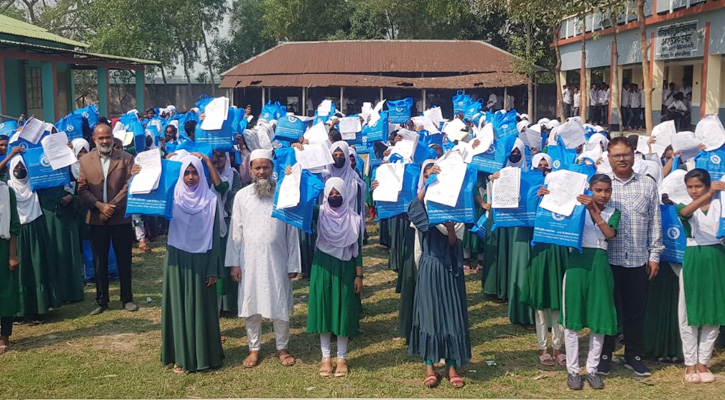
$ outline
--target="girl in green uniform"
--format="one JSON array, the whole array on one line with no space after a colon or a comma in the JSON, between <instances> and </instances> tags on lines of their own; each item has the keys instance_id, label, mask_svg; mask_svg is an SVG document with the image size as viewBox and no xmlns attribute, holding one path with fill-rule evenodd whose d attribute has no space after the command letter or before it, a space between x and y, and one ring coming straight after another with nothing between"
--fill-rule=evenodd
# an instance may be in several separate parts
<instances>
[{"instance_id":1,"label":"girl in green uniform","mask_svg":"<svg viewBox=\"0 0 725 400\"><path fill-rule=\"evenodd\" d=\"M17 237L20 231L20 225L14 192L9 186L0 180L0 354L5 353L9 346L9 338L12 334L13 320L19 305L17 268L19 264L16 245Z\"/></svg>"},{"instance_id":2,"label":"girl in green uniform","mask_svg":"<svg viewBox=\"0 0 725 400\"><path fill-rule=\"evenodd\" d=\"M561 317L565 330L566 357L568 374L567 385L574 390L581 390L583 386L580 376L578 337L580 331L586 327L590 329L589 351L586 366L586 380L593 389L604 389L604 384L596 372L603 345L605 335L615 335L617 331L617 319L613 296L614 282L607 255L608 241L615 237L620 218L620 211L608 204L612 190L611 179L607 175L597 174L590 179L591 196L579 195L576 199L586 206L585 220L582 241L583 252L572 251L569 256L564 277L563 309Z\"/></svg>"},{"instance_id":3,"label":"girl in green uniform","mask_svg":"<svg viewBox=\"0 0 725 400\"><path fill-rule=\"evenodd\" d=\"M720 325L725 325L725 294L722 289L725 285L725 248L721 240L717 238L721 215L721 205L719 199L712 200L720 192L725 191L725 181L712 182L709 174L706 170L697 168L690 171L684 176L688 193L693 200L689 205L680 204L677 208L687 235L687 246L684 254L683 267L680 277L680 294L678 311L685 366L685 377L687 382L696 383L709 383L714 381L714 376L707 366L711 358L719 332Z\"/></svg>"}]
</instances>

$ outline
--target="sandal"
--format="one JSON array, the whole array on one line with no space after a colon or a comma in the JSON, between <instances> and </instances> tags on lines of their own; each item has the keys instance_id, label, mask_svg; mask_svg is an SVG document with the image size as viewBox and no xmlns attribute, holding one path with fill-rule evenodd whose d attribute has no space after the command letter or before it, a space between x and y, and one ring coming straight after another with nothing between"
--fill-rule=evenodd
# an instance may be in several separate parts
<instances>
[{"instance_id":1,"label":"sandal","mask_svg":"<svg viewBox=\"0 0 725 400\"><path fill-rule=\"evenodd\" d=\"M452 375L454 376L449 376L449 381L452 387L457 389L461 388L465 386L465 382L462 377L457 375Z\"/></svg>"},{"instance_id":2,"label":"sandal","mask_svg":"<svg viewBox=\"0 0 725 400\"><path fill-rule=\"evenodd\" d=\"M554 366L555 362L552 356L548 352L540 355L539 354L539 358L540 364L547 366Z\"/></svg>"},{"instance_id":3,"label":"sandal","mask_svg":"<svg viewBox=\"0 0 725 400\"><path fill-rule=\"evenodd\" d=\"M250 351L250 353L242 362L243 367L248 368L253 368L257 366L259 362L259 351Z\"/></svg>"},{"instance_id":4,"label":"sandal","mask_svg":"<svg viewBox=\"0 0 725 400\"><path fill-rule=\"evenodd\" d=\"M296 359L285 349L277 352L276 355L279 359L281 364L284 366L292 366L296 363Z\"/></svg>"},{"instance_id":5,"label":"sandal","mask_svg":"<svg viewBox=\"0 0 725 400\"><path fill-rule=\"evenodd\" d=\"M432 388L437 387L440 381L440 375L436 373L435 374L431 374L426 376L423 382L423 385L429 388Z\"/></svg>"},{"instance_id":6,"label":"sandal","mask_svg":"<svg viewBox=\"0 0 725 400\"><path fill-rule=\"evenodd\" d=\"M8 345L0 345L0 355L6 353L8 351L9 347Z\"/></svg>"},{"instance_id":7,"label":"sandal","mask_svg":"<svg viewBox=\"0 0 725 400\"><path fill-rule=\"evenodd\" d=\"M319 372L320 377L330 377L332 374L332 363L330 358L323 358Z\"/></svg>"},{"instance_id":8,"label":"sandal","mask_svg":"<svg viewBox=\"0 0 725 400\"><path fill-rule=\"evenodd\" d=\"M565 366L567 365L566 358L566 354L564 353L559 353L555 358L555 359L559 366Z\"/></svg>"},{"instance_id":9,"label":"sandal","mask_svg":"<svg viewBox=\"0 0 725 400\"><path fill-rule=\"evenodd\" d=\"M349 370L345 359L338 359L336 369L334 375L336 377L344 377L348 375Z\"/></svg>"},{"instance_id":10,"label":"sandal","mask_svg":"<svg viewBox=\"0 0 725 400\"><path fill-rule=\"evenodd\" d=\"M184 372L183 368L177 365L174 365L172 371L177 374L183 374Z\"/></svg>"}]
</instances>

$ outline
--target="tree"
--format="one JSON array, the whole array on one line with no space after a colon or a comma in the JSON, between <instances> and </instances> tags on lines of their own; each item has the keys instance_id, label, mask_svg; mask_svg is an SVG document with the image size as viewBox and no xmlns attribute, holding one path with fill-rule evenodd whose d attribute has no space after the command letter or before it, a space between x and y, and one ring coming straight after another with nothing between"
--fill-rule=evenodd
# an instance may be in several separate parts
<instances>
[{"instance_id":1,"label":"tree","mask_svg":"<svg viewBox=\"0 0 725 400\"><path fill-rule=\"evenodd\" d=\"M214 39L211 46L215 49L216 56L214 67L217 71L223 72L233 67L240 62L248 59L276 45L275 39L267 35L264 31L264 23L262 19L265 11L263 2L258 0L239 0L233 3L230 19L231 32L228 39Z\"/></svg>"}]
</instances>

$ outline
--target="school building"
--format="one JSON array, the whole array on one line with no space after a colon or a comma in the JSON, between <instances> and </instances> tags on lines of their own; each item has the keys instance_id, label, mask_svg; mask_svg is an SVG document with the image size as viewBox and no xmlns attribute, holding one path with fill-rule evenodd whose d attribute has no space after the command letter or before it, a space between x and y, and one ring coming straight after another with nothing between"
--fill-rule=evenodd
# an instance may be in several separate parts
<instances>
[{"instance_id":1,"label":"school building","mask_svg":"<svg viewBox=\"0 0 725 400\"><path fill-rule=\"evenodd\" d=\"M481 99L485 106L491 93L497 94L497 108L502 108L504 98L509 95L514 97L514 105L519 111L526 110L528 77L515 72L513 55L503 50L481 41L425 40L343 40L311 42L286 42L247 60L225 72L220 88L228 89L234 104L240 107L250 103L256 111L268 100L278 101L297 114L307 114L324 99L332 99L339 110L346 114L359 113L363 101L392 100L413 97L419 112L434 104L442 107L444 115L452 115L451 97L459 90Z\"/></svg>"},{"instance_id":2,"label":"school building","mask_svg":"<svg viewBox=\"0 0 725 400\"><path fill-rule=\"evenodd\" d=\"M597 13L567 18L562 23L559 43L562 59L562 82L575 83L585 93L582 97L589 98L588 91L592 83L607 82L611 88L609 124L617 126L621 123L616 108L620 103L622 83L633 83L642 88L645 77L650 79L652 86L653 120L656 125L661 119L664 82L674 82L676 89L685 88L692 93L691 109L693 125L706 115L719 114L721 120L725 120L725 61L725 0L647 0L645 7L646 36L651 46L649 52L651 74L643 74L641 63L641 46L637 16L636 2L632 1L625 13L617 17L615 22L619 30L616 47L613 35L613 21L606 15ZM613 83L614 77L613 71L615 48L618 54L618 68L619 82ZM585 45L586 64L582 66L582 41ZM588 104L582 104L580 114L585 117Z\"/></svg>"},{"instance_id":3,"label":"school building","mask_svg":"<svg viewBox=\"0 0 725 400\"><path fill-rule=\"evenodd\" d=\"M135 107L143 110L144 98L145 66L160 64L154 61L87 52L88 44L65 38L23 21L0 15L0 109L5 119L16 118L21 114L28 116L34 115L38 118L53 123L76 108L76 87L74 70L92 70L97 72L98 105L100 115L108 115L109 105L109 70L132 70L137 78L135 82Z\"/></svg>"}]
</instances>

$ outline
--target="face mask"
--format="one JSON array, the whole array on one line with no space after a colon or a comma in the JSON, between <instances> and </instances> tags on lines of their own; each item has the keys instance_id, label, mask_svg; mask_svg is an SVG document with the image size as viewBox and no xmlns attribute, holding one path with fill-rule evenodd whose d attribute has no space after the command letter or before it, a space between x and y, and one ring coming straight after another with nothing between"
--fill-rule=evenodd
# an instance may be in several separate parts
<instances>
[{"instance_id":1,"label":"face mask","mask_svg":"<svg viewBox=\"0 0 725 400\"><path fill-rule=\"evenodd\" d=\"M345 164L345 159L344 157L342 158L334 158L334 166L337 168L342 168Z\"/></svg>"},{"instance_id":2,"label":"face mask","mask_svg":"<svg viewBox=\"0 0 725 400\"><path fill-rule=\"evenodd\" d=\"M331 207L336 208L340 207L342 205L343 201L342 197L341 196L338 196L334 197L328 197L328 203Z\"/></svg>"},{"instance_id":3,"label":"face mask","mask_svg":"<svg viewBox=\"0 0 725 400\"><path fill-rule=\"evenodd\" d=\"M16 179L23 179L27 177L27 170L23 169L17 169L13 171L13 174Z\"/></svg>"},{"instance_id":4,"label":"face mask","mask_svg":"<svg viewBox=\"0 0 725 400\"><path fill-rule=\"evenodd\" d=\"M512 154L509 158L509 159L512 163L516 163L520 161L522 157L519 153L519 155L516 155Z\"/></svg>"}]
</instances>

